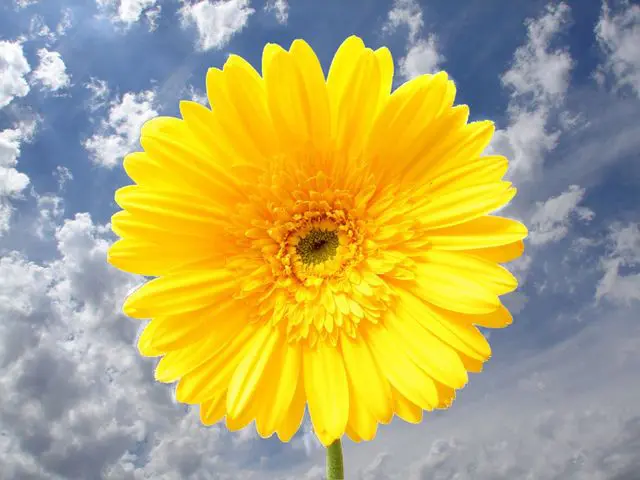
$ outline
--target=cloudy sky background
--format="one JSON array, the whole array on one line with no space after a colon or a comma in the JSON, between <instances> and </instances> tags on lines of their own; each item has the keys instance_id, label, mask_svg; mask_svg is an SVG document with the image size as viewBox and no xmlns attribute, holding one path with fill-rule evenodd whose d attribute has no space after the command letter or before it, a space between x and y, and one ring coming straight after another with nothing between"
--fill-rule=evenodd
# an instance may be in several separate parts
<instances>
[{"instance_id":1,"label":"cloudy sky background","mask_svg":"<svg viewBox=\"0 0 640 480\"><path fill-rule=\"evenodd\" d=\"M510 176L521 192L506 212L523 220L531 229L526 255L511 265L523 286L505 300L516 316L514 326L489 333L495 355L482 374L473 376L450 410L427 415L419 427L394 420L368 444L345 443L347 478L363 480L485 480L516 479L637 480L640 476L640 30L640 6L625 1L517 2L378 0L364 2L283 0L261 2L246 0L1 0L0 5L0 421L0 479L242 479L321 480L325 453L303 431L288 444L258 439L252 428L233 434L220 427L202 428L197 413L173 402L171 387L153 382L154 360L139 358L133 345L140 324L119 314L123 297L142 279L116 271L104 262L112 237L107 222L116 209L112 192L128 182L121 166L122 155L136 148L141 123L158 114L176 115L180 98L204 101L205 69L222 65L229 52L240 54L258 66L264 42L289 43L300 36L311 42L326 69L334 51L346 36L358 33L370 47L389 46L397 62L398 80L445 68L458 83L458 102L470 104L473 119L493 118L499 129L490 149L512 159Z\"/></svg>"}]
</instances>

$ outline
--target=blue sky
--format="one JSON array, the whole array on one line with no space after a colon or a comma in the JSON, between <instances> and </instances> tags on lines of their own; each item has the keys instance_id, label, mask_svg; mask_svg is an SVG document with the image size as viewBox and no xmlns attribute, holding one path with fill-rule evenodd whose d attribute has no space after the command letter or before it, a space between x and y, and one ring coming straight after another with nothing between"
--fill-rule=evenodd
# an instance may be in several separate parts
<instances>
[{"instance_id":1,"label":"blue sky","mask_svg":"<svg viewBox=\"0 0 640 480\"><path fill-rule=\"evenodd\" d=\"M397 421L380 429L376 441L357 445L345 441L347 478L363 480L528 479L634 480L640 475L640 375L640 75L640 6L627 1L515 2L383 0L352 2L212 0L5 0L0 7L0 394L0 454L3 479L322 479L324 453L303 430L288 444L259 439L251 428L238 433L200 426L197 413L174 403L170 387L153 382L154 361L139 358L134 346L139 324L118 313L123 297L142 280L107 266L106 251L113 238L108 227L115 189L129 182L121 166L122 155L137 148L139 126L154 115L176 115L180 99L203 101L206 69L222 65L228 53L240 54L257 66L265 42L288 43L304 37L315 49L326 69L337 46L350 34L359 34L370 47L389 46L396 61L397 82L445 68L458 84L458 102L470 104L472 119L492 118L499 128L488 150L511 158L510 176L520 193L504 212L525 222L531 231L525 256L510 265L522 287L505 300L516 316L512 327L488 333L495 354L482 374L473 376L450 410L427 415L418 427Z\"/></svg>"}]
</instances>

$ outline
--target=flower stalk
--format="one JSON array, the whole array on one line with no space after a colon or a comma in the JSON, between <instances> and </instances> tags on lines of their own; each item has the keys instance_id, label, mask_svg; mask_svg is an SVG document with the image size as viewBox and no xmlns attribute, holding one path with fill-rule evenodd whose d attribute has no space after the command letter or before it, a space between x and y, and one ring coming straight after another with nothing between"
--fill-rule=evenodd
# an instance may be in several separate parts
<instances>
[{"instance_id":1,"label":"flower stalk","mask_svg":"<svg viewBox=\"0 0 640 480\"><path fill-rule=\"evenodd\" d=\"M326 466L327 480L344 480L344 471L342 447L340 439L336 439L332 444L327 447Z\"/></svg>"}]
</instances>

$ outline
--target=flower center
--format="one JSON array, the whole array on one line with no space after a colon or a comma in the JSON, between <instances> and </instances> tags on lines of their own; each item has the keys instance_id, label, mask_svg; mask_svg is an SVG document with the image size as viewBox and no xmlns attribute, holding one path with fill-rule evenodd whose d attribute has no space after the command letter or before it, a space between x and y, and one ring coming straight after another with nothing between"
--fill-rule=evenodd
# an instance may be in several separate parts
<instances>
[{"instance_id":1,"label":"flower center","mask_svg":"<svg viewBox=\"0 0 640 480\"><path fill-rule=\"evenodd\" d=\"M314 265L319 264L331 259L336 256L339 241L337 233L333 231L316 229L312 229L304 238L301 238L296 246L296 251L304 265Z\"/></svg>"},{"instance_id":2,"label":"flower center","mask_svg":"<svg viewBox=\"0 0 640 480\"><path fill-rule=\"evenodd\" d=\"M336 209L327 211L309 211L293 214L290 220L280 226L274 226L271 230L271 236L278 238L279 250L274 259L277 263L271 263L275 275L288 282L292 280L302 283L307 286L319 286L326 279L342 276L346 268L359 259L362 239L356 224L343 210Z\"/></svg>"}]
</instances>

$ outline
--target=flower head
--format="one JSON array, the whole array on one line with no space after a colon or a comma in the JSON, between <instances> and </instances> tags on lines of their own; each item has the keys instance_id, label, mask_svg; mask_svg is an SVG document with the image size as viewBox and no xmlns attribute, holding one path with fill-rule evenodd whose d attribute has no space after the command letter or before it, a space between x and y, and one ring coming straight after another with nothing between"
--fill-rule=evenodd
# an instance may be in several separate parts
<instances>
[{"instance_id":1,"label":"flower head","mask_svg":"<svg viewBox=\"0 0 640 480\"><path fill-rule=\"evenodd\" d=\"M392 92L393 61L386 47L372 52L358 37L349 37L338 49L326 80L319 61L307 43L296 39L288 51L269 43L263 51L262 76L242 58L231 55L222 69L209 69L206 84L211 110L192 102L180 103L181 119L161 117L148 121L141 130L142 151L126 156L123 167L136 184L116 191L116 202L124 209L113 216L113 230L122 238L110 248L109 261L123 270L156 277L127 298L123 311L132 318L149 319L137 347L145 356L163 356L156 367L156 380L177 383L177 400L199 405L202 423L211 425L225 418L228 429L241 429L255 419L258 434L288 440L298 431L307 404L315 433L325 446L346 433L354 441L374 439L378 423L388 423L394 414L409 422L420 422L423 411L448 407L467 380L467 371L479 372L491 349L476 325L495 328L507 326L512 319L498 297L517 288L517 281L501 264L521 255L526 228L518 222L488 214L512 200L516 190L503 179L508 161L502 156L481 156L494 131L491 121L468 123L468 106L453 106L456 88L444 72L417 77Z\"/></svg>"}]
</instances>

